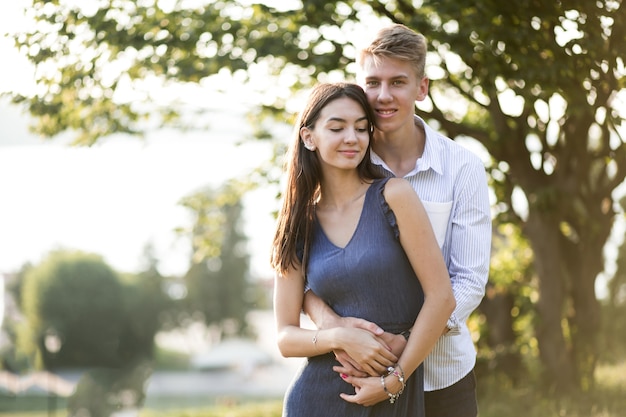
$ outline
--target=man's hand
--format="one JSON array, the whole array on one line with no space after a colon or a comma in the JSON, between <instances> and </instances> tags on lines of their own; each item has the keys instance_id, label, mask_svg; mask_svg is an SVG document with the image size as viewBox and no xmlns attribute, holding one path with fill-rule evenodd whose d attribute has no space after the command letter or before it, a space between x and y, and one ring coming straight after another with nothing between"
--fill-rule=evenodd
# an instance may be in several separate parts
<instances>
[{"instance_id":1,"label":"man's hand","mask_svg":"<svg viewBox=\"0 0 626 417\"><path fill-rule=\"evenodd\" d=\"M335 350L334 352L336 360L342 365L338 366L334 366L333 370L341 375L350 376L361 377L361 378L365 377L370 376L367 372L362 371L360 365L349 356L345 351L341 350ZM376 371L372 376L379 375Z\"/></svg>"},{"instance_id":2,"label":"man's hand","mask_svg":"<svg viewBox=\"0 0 626 417\"><path fill-rule=\"evenodd\" d=\"M340 373L376 376L381 374L390 366L396 363L398 359L391 351L391 349L380 338L365 330L352 327L341 327L341 340L340 344L344 349L340 351L334 351L335 355L340 363L345 364L339 372Z\"/></svg>"},{"instance_id":3,"label":"man's hand","mask_svg":"<svg viewBox=\"0 0 626 417\"><path fill-rule=\"evenodd\" d=\"M407 344L407 341L404 336L387 332L385 332L379 336L382 341L390 348L393 354L399 358L403 352Z\"/></svg>"},{"instance_id":4,"label":"man's hand","mask_svg":"<svg viewBox=\"0 0 626 417\"><path fill-rule=\"evenodd\" d=\"M303 309L319 329L327 329L339 327L359 329L367 331L373 337L367 340L367 344L351 350L334 350L335 355L341 366L335 367L337 372L349 375L364 377L368 375L379 375L386 370L386 366L380 367L390 358L395 362L403 349L405 342L403 337L386 333L375 323L363 319L352 317L341 317L311 290L310 290L305 293L303 304ZM392 356L384 356L385 359L375 360L382 347ZM372 341L377 342L372 345Z\"/></svg>"},{"instance_id":5,"label":"man's hand","mask_svg":"<svg viewBox=\"0 0 626 417\"><path fill-rule=\"evenodd\" d=\"M373 334L373 335L380 336L384 334L384 330L374 323L361 318L349 317L341 317L337 316L337 326L344 327L351 327L360 329L365 330Z\"/></svg>"},{"instance_id":6,"label":"man's hand","mask_svg":"<svg viewBox=\"0 0 626 417\"><path fill-rule=\"evenodd\" d=\"M360 318L348 317L343 318L336 316L335 324L342 327L352 327L365 330L375 336L375 340L393 354L393 363L384 363L385 367L376 366L372 358L377 352L373 350L367 351L365 346L361 346L362 350L356 353L347 352L343 350L335 350L334 353L336 358L340 365L333 368L338 373L357 377L378 376L386 372L387 366L393 365L397 360L403 351L406 345L406 341L403 336L385 332L379 326L372 322ZM366 369L362 364L369 363L371 369Z\"/></svg>"},{"instance_id":7,"label":"man's hand","mask_svg":"<svg viewBox=\"0 0 626 417\"><path fill-rule=\"evenodd\" d=\"M348 353L342 350L336 350L334 352L336 359L341 364L332 368L337 373L356 377L377 376L386 373L386 368L376 368L376 373L369 373L364 371L357 360L353 359ZM397 361L406 346L407 342L403 336L394 334L388 332L384 332L376 338L382 344L387 347L396 358L391 365ZM360 319L355 319L358 320L365 321Z\"/></svg>"}]
</instances>

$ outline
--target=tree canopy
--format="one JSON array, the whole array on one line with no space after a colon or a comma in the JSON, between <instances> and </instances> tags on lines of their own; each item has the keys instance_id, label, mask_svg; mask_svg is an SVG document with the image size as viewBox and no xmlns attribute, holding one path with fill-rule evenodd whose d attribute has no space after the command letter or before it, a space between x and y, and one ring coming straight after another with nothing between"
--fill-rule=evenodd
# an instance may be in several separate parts
<instances>
[{"instance_id":1,"label":"tree canopy","mask_svg":"<svg viewBox=\"0 0 626 417\"><path fill-rule=\"evenodd\" d=\"M238 182L230 182L217 189L204 189L185 197L181 204L192 212L194 220L189 230L180 230L190 238L193 251L193 255L189 269L183 278L187 291L184 310L192 317L199 315L204 323L230 336L246 332L246 315L253 306L255 285L249 278L249 256L246 248L247 238L242 230L242 217L243 207L241 199L243 190Z\"/></svg>"},{"instance_id":2,"label":"tree canopy","mask_svg":"<svg viewBox=\"0 0 626 417\"><path fill-rule=\"evenodd\" d=\"M116 0L88 3L34 0L26 12L37 24L14 37L19 48L35 64L37 87L33 96L13 94L14 103L21 103L37 119L35 130L47 137L72 130L78 144L92 144L100 137L120 132L136 133L165 123L185 124L190 108L188 103L165 102L152 86L207 87L214 78L227 76L259 93L259 109L284 109L292 93L317 81L353 76L354 36L369 35L368 29L382 22L400 22L424 34L430 41L427 73L431 79L430 98L418 106L420 113L452 138L471 138L489 153L486 163L497 202L493 206L497 221L517 224L533 249L538 288L536 335L547 383L561 390L590 388L598 355L595 337L600 319L594 284L604 266L603 251L619 208L613 194L626 175L626 151L623 120L625 73L623 49L626 39L626 9L619 0L521 1L471 0L448 2L422 0L358 1L303 1L271 6L261 3L226 0L182 2Z\"/></svg>"},{"instance_id":3,"label":"tree canopy","mask_svg":"<svg viewBox=\"0 0 626 417\"><path fill-rule=\"evenodd\" d=\"M22 307L27 320L22 327L18 339L18 350L39 360L39 365L49 369L61 367L117 366L120 360L119 349L126 316L123 289L116 273L97 256L78 252L53 252L41 264L27 271L24 280Z\"/></svg>"}]
</instances>

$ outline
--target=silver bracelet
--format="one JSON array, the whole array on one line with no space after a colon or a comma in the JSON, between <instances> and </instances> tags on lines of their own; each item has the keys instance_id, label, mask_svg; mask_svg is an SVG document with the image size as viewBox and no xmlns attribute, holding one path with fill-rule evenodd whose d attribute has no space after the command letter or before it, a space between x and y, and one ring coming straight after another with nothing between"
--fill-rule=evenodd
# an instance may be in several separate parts
<instances>
[{"instance_id":1,"label":"silver bracelet","mask_svg":"<svg viewBox=\"0 0 626 417\"><path fill-rule=\"evenodd\" d=\"M403 392L405 387L404 377L404 373L402 369L398 364L396 367L389 367L387 369L388 373L385 375L381 375L381 384L385 392L389 398L389 402L393 405ZM385 378L391 375L396 376L402 385L400 390L396 394L392 394L387 388L385 382ZM399 372L396 368L397 366L400 370Z\"/></svg>"},{"instance_id":2,"label":"silver bracelet","mask_svg":"<svg viewBox=\"0 0 626 417\"><path fill-rule=\"evenodd\" d=\"M381 375L381 378L380 376L382 386L385 392L388 396L389 397L389 401L392 405L394 403L398 396L397 394L392 394L392 393L388 391L387 387L386 387L384 378L386 377L385 375Z\"/></svg>"},{"instance_id":3,"label":"silver bracelet","mask_svg":"<svg viewBox=\"0 0 626 417\"><path fill-rule=\"evenodd\" d=\"M318 351L317 343L318 339L319 330L317 330L314 335L312 339L312 342L316 351Z\"/></svg>"},{"instance_id":4,"label":"silver bracelet","mask_svg":"<svg viewBox=\"0 0 626 417\"><path fill-rule=\"evenodd\" d=\"M399 381L401 384L401 388L397 394L396 395L398 396L403 393L404 390L406 386L405 383L405 377L404 372L400 365L398 364L397 363L392 373L392 375L396 376Z\"/></svg>"}]
</instances>

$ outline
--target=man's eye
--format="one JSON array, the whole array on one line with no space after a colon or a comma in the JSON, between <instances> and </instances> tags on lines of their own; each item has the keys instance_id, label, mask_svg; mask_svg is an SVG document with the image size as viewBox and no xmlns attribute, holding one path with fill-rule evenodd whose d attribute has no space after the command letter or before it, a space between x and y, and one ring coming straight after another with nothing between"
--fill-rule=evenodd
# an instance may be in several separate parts
<instances>
[{"instance_id":1,"label":"man's eye","mask_svg":"<svg viewBox=\"0 0 626 417\"><path fill-rule=\"evenodd\" d=\"M331 128L330 130L333 132L339 132L344 128Z\"/></svg>"}]
</instances>

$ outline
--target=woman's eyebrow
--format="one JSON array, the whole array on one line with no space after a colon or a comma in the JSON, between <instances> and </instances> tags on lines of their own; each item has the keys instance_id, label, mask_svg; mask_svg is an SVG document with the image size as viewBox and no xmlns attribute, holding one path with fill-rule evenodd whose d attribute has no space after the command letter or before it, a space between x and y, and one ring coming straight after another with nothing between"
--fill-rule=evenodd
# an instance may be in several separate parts
<instances>
[{"instance_id":1,"label":"woman's eyebrow","mask_svg":"<svg viewBox=\"0 0 626 417\"><path fill-rule=\"evenodd\" d=\"M338 117L331 117L326 121L328 122L335 121L342 122L346 122L346 120L342 118ZM367 120L367 118L368 117L364 116L357 119L356 122L361 122L359 121Z\"/></svg>"}]
</instances>

